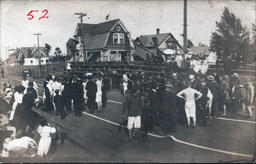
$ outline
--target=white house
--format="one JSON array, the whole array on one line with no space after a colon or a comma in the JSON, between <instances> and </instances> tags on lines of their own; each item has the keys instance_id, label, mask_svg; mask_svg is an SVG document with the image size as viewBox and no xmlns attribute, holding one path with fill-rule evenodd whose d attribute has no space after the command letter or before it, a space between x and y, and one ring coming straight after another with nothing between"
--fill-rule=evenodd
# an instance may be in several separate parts
<instances>
[{"instance_id":1,"label":"white house","mask_svg":"<svg viewBox=\"0 0 256 164\"><path fill-rule=\"evenodd\" d=\"M29 66L33 65L36 66L34 65L39 65L39 59L37 58L24 58L24 64L25 66ZM45 65L49 63L49 57L42 57L41 60L41 65Z\"/></svg>"}]
</instances>

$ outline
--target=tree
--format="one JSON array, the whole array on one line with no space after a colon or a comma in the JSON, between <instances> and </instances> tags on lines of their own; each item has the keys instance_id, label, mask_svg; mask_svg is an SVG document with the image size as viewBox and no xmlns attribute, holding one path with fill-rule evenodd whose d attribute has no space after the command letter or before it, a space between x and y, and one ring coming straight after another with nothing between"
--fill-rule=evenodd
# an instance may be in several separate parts
<instances>
[{"instance_id":1,"label":"tree","mask_svg":"<svg viewBox=\"0 0 256 164\"><path fill-rule=\"evenodd\" d=\"M218 58L222 60L224 64L241 64L249 54L250 41L249 32L246 27L243 27L240 19L236 17L233 13L231 13L227 7L225 7L223 13L219 22L216 21L216 24L217 28L215 32L213 32L211 37L210 44L210 50L217 53Z\"/></svg>"},{"instance_id":2,"label":"tree","mask_svg":"<svg viewBox=\"0 0 256 164\"><path fill-rule=\"evenodd\" d=\"M49 56L49 53L51 49L51 46L47 43L45 43L45 51L47 56Z\"/></svg>"},{"instance_id":3,"label":"tree","mask_svg":"<svg viewBox=\"0 0 256 164\"><path fill-rule=\"evenodd\" d=\"M60 48L58 47L56 47L55 49L54 56L55 54L55 58L57 58L58 62L58 64L61 57L62 52ZM53 58L53 60L54 60L54 59Z\"/></svg>"},{"instance_id":4,"label":"tree","mask_svg":"<svg viewBox=\"0 0 256 164\"><path fill-rule=\"evenodd\" d=\"M56 47L55 50L54 54L57 56L61 56L62 52L60 48L58 47Z\"/></svg>"},{"instance_id":5,"label":"tree","mask_svg":"<svg viewBox=\"0 0 256 164\"><path fill-rule=\"evenodd\" d=\"M250 54L248 58L248 61L249 63L256 62L256 55L255 57L256 53L256 24L253 24L252 27L252 38L251 43Z\"/></svg>"},{"instance_id":6,"label":"tree","mask_svg":"<svg viewBox=\"0 0 256 164\"><path fill-rule=\"evenodd\" d=\"M209 46L201 42L199 42L198 45L200 47L206 47Z\"/></svg>"},{"instance_id":7,"label":"tree","mask_svg":"<svg viewBox=\"0 0 256 164\"><path fill-rule=\"evenodd\" d=\"M75 56L78 51L76 48L78 43L79 43L79 41L73 38L70 38L66 45L67 49L71 50L70 51L70 52L71 53L66 55Z\"/></svg>"}]
</instances>

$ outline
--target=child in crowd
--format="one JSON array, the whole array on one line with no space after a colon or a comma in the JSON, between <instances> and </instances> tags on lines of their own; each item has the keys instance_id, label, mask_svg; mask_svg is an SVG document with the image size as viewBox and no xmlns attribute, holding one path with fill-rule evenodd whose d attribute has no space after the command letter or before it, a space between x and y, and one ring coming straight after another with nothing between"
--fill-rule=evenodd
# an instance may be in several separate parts
<instances>
[{"instance_id":1,"label":"child in crowd","mask_svg":"<svg viewBox=\"0 0 256 164\"><path fill-rule=\"evenodd\" d=\"M56 133L56 129L54 127L50 127L48 124L46 119L43 119L40 124L40 125L37 130L41 137L38 145L38 150L37 154L42 157L43 157L47 155L49 150L51 146L52 141L51 134L52 134Z\"/></svg>"}]
</instances>

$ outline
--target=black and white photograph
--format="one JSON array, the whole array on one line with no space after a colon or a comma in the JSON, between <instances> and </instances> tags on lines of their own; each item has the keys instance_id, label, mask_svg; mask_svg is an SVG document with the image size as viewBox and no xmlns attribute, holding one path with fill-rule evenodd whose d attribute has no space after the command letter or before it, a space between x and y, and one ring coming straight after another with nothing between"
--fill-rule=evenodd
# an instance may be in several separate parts
<instances>
[{"instance_id":1,"label":"black and white photograph","mask_svg":"<svg viewBox=\"0 0 256 164\"><path fill-rule=\"evenodd\" d=\"M256 110L255 106L256 76L256 0L0 0L0 163L256 163Z\"/></svg>"}]
</instances>

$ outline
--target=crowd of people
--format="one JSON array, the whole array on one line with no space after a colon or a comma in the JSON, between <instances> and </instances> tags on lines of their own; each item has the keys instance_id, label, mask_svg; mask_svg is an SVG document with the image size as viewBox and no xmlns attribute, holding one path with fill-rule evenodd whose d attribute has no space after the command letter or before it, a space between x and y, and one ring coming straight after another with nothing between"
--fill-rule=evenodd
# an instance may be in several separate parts
<instances>
[{"instance_id":1,"label":"crowd of people","mask_svg":"<svg viewBox=\"0 0 256 164\"><path fill-rule=\"evenodd\" d=\"M108 91L112 89L116 89L120 91L123 96L123 105L121 115L123 119L119 126L127 126L130 141L135 136L138 129L144 130L143 139L145 140L149 131L154 130L154 127L158 126L166 133L173 133L177 131L177 125L180 123L188 127L207 126L207 120L214 118L219 115L225 116L228 110L235 118L239 111L248 111L248 116L253 118L254 88L252 80L248 79L246 83L242 83L238 74L226 75L218 75L214 72L211 74L205 74L193 72L178 72L174 71L167 73L128 72L121 74L115 71L109 72L74 74L70 71L64 76L57 76L48 75L43 83L43 93L42 102L39 101L37 78L30 81L24 76L20 86L15 86L15 91L10 101L12 108L9 119L18 130L24 133L30 133L34 129L38 118L32 110L32 106L36 106L47 112L54 113L61 119L65 119L66 115L73 111L75 116L81 116L83 110L88 110L92 114L104 110L108 99ZM45 128L49 130L45 136L49 136L50 133L54 133L54 130L50 128ZM19 119L28 118L28 115L30 119L19 121ZM43 151L39 154L47 155ZM24 125L19 123L24 121ZM46 122L41 125L46 126Z\"/></svg>"},{"instance_id":2,"label":"crowd of people","mask_svg":"<svg viewBox=\"0 0 256 164\"><path fill-rule=\"evenodd\" d=\"M143 73L139 74L128 74L123 75L123 82L125 97L123 113L127 110L128 118L127 128L129 129L129 138L132 138L133 131L141 127L141 121L146 135L148 131L153 129L156 125L161 127L166 132L176 132L176 125L180 122L187 125L187 127L196 127L198 121L203 126L207 126L207 119L216 118L217 115L221 115L225 116L227 114L227 110L235 117L237 116L239 111L247 111L250 117L254 116L252 110L254 99L254 87L251 80L249 79L243 84L240 79L239 75L235 73L232 75L218 75L215 73L207 75L173 73L168 77L159 75L157 76ZM193 124L190 123L192 118ZM124 125L127 120L125 120L123 124Z\"/></svg>"}]
</instances>

